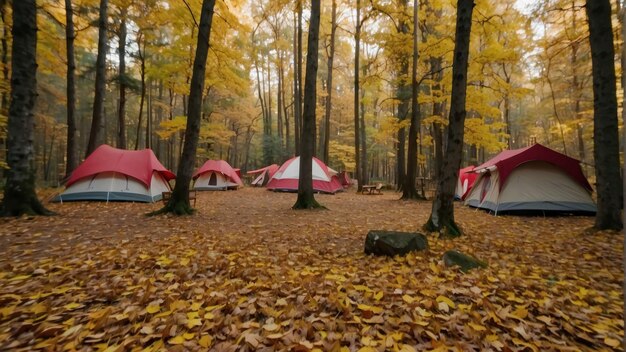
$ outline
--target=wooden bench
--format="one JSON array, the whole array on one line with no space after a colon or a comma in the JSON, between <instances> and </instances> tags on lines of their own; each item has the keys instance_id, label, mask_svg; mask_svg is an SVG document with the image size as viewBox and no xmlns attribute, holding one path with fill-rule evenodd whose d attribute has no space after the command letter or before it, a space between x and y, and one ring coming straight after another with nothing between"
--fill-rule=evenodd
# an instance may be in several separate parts
<instances>
[{"instance_id":1,"label":"wooden bench","mask_svg":"<svg viewBox=\"0 0 626 352\"><path fill-rule=\"evenodd\" d=\"M381 183L379 183L375 185L366 185L362 186L362 190L361 193L363 194L367 194L371 195L376 194L382 194L382 190L383 184Z\"/></svg>"},{"instance_id":2,"label":"wooden bench","mask_svg":"<svg viewBox=\"0 0 626 352\"><path fill-rule=\"evenodd\" d=\"M162 192L162 200L164 204L167 204L171 198L172 194L171 190L167 192ZM191 200L193 200L193 205L195 208L196 204L197 190L190 190L189 193L189 199L191 204Z\"/></svg>"}]
</instances>

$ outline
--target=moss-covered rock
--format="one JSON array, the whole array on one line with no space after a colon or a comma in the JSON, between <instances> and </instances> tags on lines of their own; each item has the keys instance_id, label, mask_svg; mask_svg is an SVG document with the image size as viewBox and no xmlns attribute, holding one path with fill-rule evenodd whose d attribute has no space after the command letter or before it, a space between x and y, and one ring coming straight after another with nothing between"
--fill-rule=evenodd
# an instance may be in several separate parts
<instances>
[{"instance_id":1,"label":"moss-covered rock","mask_svg":"<svg viewBox=\"0 0 626 352\"><path fill-rule=\"evenodd\" d=\"M444 253L443 258L444 264L448 267L455 266L459 266L464 273L476 268L486 268L488 264L474 257L460 252L455 250L449 250Z\"/></svg>"},{"instance_id":2,"label":"moss-covered rock","mask_svg":"<svg viewBox=\"0 0 626 352\"><path fill-rule=\"evenodd\" d=\"M424 234L392 231L372 230L367 235L365 242L365 253L369 254L390 256L401 255L405 255L412 251L419 251L428 249L428 241Z\"/></svg>"}]
</instances>

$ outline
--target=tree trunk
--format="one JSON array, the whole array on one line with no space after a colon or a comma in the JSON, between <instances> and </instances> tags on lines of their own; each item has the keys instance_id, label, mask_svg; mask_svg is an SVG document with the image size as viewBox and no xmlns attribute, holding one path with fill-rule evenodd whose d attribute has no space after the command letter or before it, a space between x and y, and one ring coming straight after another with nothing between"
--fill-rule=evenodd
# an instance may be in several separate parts
<instances>
[{"instance_id":1,"label":"tree trunk","mask_svg":"<svg viewBox=\"0 0 626 352\"><path fill-rule=\"evenodd\" d=\"M466 100L468 59L470 39L472 13L474 5L474 0L457 0L457 15L453 64L451 102L449 117L448 138L447 146L440 177L438 183L430 217L423 229L430 231L440 231L443 237L459 237L462 233L456 224L454 218L454 208L453 199L462 157L462 153L464 133L464 124L467 111L465 106Z\"/></svg>"},{"instance_id":2,"label":"tree trunk","mask_svg":"<svg viewBox=\"0 0 626 352\"><path fill-rule=\"evenodd\" d=\"M67 83L66 87L67 99L67 132L66 155L66 163L65 178L68 178L72 172L78 165L78 157L76 141L76 132L75 109L76 102L75 89L75 71L74 40L75 38L73 20L73 13L71 0L65 0L66 20L66 41L67 63L67 72L66 77Z\"/></svg>"},{"instance_id":3,"label":"tree trunk","mask_svg":"<svg viewBox=\"0 0 626 352\"><path fill-rule=\"evenodd\" d=\"M355 58L354 63L355 67L354 72L354 124L355 146L355 172L358 185L357 192L361 192L363 184L363 175L361 174L360 145L359 110L360 93L359 92L359 81L360 47L360 39L361 23L360 14L361 0L356 0L356 25L354 39L355 37Z\"/></svg>"},{"instance_id":4,"label":"tree trunk","mask_svg":"<svg viewBox=\"0 0 626 352\"><path fill-rule=\"evenodd\" d=\"M398 107L398 120L401 122L407 118L409 109L409 89L408 85L409 71L409 66L408 57L403 55L401 58L399 77L397 92L397 98L399 102ZM396 183L398 191L402 190L405 183L406 175L406 161L405 157L406 137L406 128L402 126L398 131L397 135L398 141L396 145ZM399 25L400 32L404 35L409 33L409 26L405 19L402 19ZM402 8L403 13L406 12L407 6L407 0L401 0L399 4Z\"/></svg>"},{"instance_id":5,"label":"tree trunk","mask_svg":"<svg viewBox=\"0 0 626 352\"><path fill-rule=\"evenodd\" d=\"M611 16L611 5L609 0L586 1L586 9L589 25L593 80L594 104L594 153L597 188L597 210L595 222L595 228L599 230L609 229L620 230L623 226L621 215L621 189L617 113L616 83L614 59L614 47Z\"/></svg>"},{"instance_id":6,"label":"tree trunk","mask_svg":"<svg viewBox=\"0 0 626 352\"><path fill-rule=\"evenodd\" d=\"M311 0L311 7L310 28L309 26L305 84L304 91L303 125L302 129L300 163L298 189L298 198L292 209L309 209L321 207L314 198L312 180L312 160L315 148L316 120L316 87L318 64L318 52L320 17L320 0Z\"/></svg>"},{"instance_id":7,"label":"tree trunk","mask_svg":"<svg viewBox=\"0 0 626 352\"><path fill-rule=\"evenodd\" d=\"M330 49L328 58L327 73L327 92L324 122L324 135L322 147L322 156L324 163L328 164L329 160L329 151L330 129L330 118L332 109L333 75L333 67L335 51L335 40L337 25L337 7L336 0L332 0L331 26Z\"/></svg>"},{"instance_id":8,"label":"tree trunk","mask_svg":"<svg viewBox=\"0 0 626 352\"><path fill-rule=\"evenodd\" d=\"M369 176L367 164L368 164L367 152L366 135L365 112L365 91L361 89L360 102L360 119L359 117L360 145L360 172L363 185L369 183ZM367 73L368 65L363 65L362 68L363 77L367 77Z\"/></svg>"},{"instance_id":9,"label":"tree trunk","mask_svg":"<svg viewBox=\"0 0 626 352\"><path fill-rule=\"evenodd\" d=\"M139 150L142 120L144 104L146 92L145 69L145 38L140 31L137 37L138 52L138 56L140 60L140 70L141 88L140 99L137 128L135 144L135 150ZM143 39L143 50L142 47L142 37Z\"/></svg>"},{"instance_id":10,"label":"tree trunk","mask_svg":"<svg viewBox=\"0 0 626 352\"><path fill-rule=\"evenodd\" d=\"M107 50L107 12L108 0L100 0L99 21L98 51L96 65L96 72L95 93L93 107L92 121L88 145L87 146L86 157L90 155L102 142L101 137L104 110L106 71L106 67L105 63Z\"/></svg>"},{"instance_id":11,"label":"tree trunk","mask_svg":"<svg viewBox=\"0 0 626 352\"><path fill-rule=\"evenodd\" d=\"M36 55L37 37L36 0L13 1L12 56L11 100L9 109L7 145L8 146L7 161L9 168L6 172L6 182L0 216L18 216L24 214L50 215L51 213L38 200L35 190L35 179L33 138L34 130L34 111L37 94L36 74L37 70Z\"/></svg>"},{"instance_id":12,"label":"tree trunk","mask_svg":"<svg viewBox=\"0 0 626 352\"><path fill-rule=\"evenodd\" d=\"M413 19L414 23L413 32L413 47L412 70L412 86L411 109L411 122L409 130L408 152L407 161L407 172L403 189L403 193L401 199L405 200L420 199L424 199L424 197L418 194L416 187L417 166L418 148L417 141L420 124L418 97L417 68L418 60L418 30L419 26L418 19L418 5L417 0L414 0Z\"/></svg>"},{"instance_id":13,"label":"tree trunk","mask_svg":"<svg viewBox=\"0 0 626 352\"><path fill-rule=\"evenodd\" d=\"M302 0L297 0L296 7L296 13L294 17L294 95L294 125L295 147L295 155L300 155L301 141L301 121L302 115L301 106L301 83L302 45Z\"/></svg>"},{"instance_id":14,"label":"tree trunk","mask_svg":"<svg viewBox=\"0 0 626 352\"><path fill-rule=\"evenodd\" d=\"M190 91L188 103L188 116L183 149L177 172L177 181L170 200L167 205L155 213L164 213L171 212L177 215L184 215L193 213L189 200L189 187L195 162L201 122L202 96L204 89L206 66L212 22L214 12L215 0L203 0L199 27L197 44L190 87Z\"/></svg>"},{"instance_id":15,"label":"tree trunk","mask_svg":"<svg viewBox=\"0 0 626 352\"><path fill-rule=\"evenodd\" d=\"M118 124L117 147L121 149L127 149L125 118L126 94L126 71L126 64L125 60L127 31L126 26L126 16L127 12L125 8L122 8L120 15L119 44L119 78L119 95L118 118Z\"/></svg>"}]
</instances>

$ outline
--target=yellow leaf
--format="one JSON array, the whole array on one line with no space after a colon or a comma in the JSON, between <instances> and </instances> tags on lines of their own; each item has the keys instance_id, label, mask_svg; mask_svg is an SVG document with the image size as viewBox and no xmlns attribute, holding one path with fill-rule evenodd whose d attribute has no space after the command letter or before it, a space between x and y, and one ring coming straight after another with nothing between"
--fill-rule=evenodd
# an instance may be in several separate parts
<instances>
[{"instance_id":1,"label":"yellow leaf","mask_svg":"<svg viewBox=\"0 0 626 352\"><path fill-rule=\"evenodd\" d=\"M214 314L210 312L209 312L204 315L204 319L212 319L214 318Z\"/></svg>"},{"instance_id":2,"label":"yellow leaf","mask_svg":"<svg viewBox=\"0 0 626 352\"><path fill-rule=\"evenodd\" d=\"M538 352L538 350L536 346L530 343L527 343L517 338L513 338L512 340L514 344L521 346L524 346L529 348L535 352Z\"/></svg>"},{"instance_id":3,"label":"yellow leaf","mask_svg":"<svg viewBox=\"0 0 626 352\"><path fill-rule=\"evenodd\" d=\"M190 340L194 338L195 337L195 333L189 332L187 333L185 333L182 335L185 340Z\"/></svg>"},{"instance_id":4,"label":"yellow leaf","mask_svg":"<svg viewBox=\"0 0 626 352\"><path fill-rule=\"evenodd\" d=\"M179 335L169 340L168 339L168 343L174 345L179 345L184 343L185 341L184 337Z\"/></svg>"},{"instance_id":5,"label":"yellow leaf","mask_svg":"<svg viewBox=\"0 0 626 352\"><path fill-rule=\"evenodd\" d=\"M160 311L160 305L158 304L152 304L147 306L146 311L147 313L152 314L156 313Z\"/></svg>"},{"instance_id":6,"label":"yellow leaf","mask_svg":"<svg viewBox=\"0 0 626 352\"><path fill-rule=\"evenodd\" d=\"M198 342L200 346L204 348L208 348L212 343L212 337L208 335L203 335Z\"/></svg>"},{"instance_id":7,"label":"yellow leaf","mask_svg":"<svg viewBox=\"0 0 626 352\"><path fill-rule=\"evenodd\" d=\"M48 308L44 303L38 303L30 308L30 311L36 314L40 314L46 312L47 312ZM3 308L1 312L3 316L5 316L5 309L7 310L7 314L6 315L8 315L12 313L15 306L9 306L11 307Z\"/></svg>"},{"instance_id":8,"label":"yellow leaf","mask_svg":"<svg viewBox=\"0 0 626 352\"><path fill-rule=\"evenodd\" d=\"M619 340L607 337L607 338L604 339L604 343L609 346L614 348L618 348L620 346L620 342Z\"/></svg>"},{"instance_id":9,"label":"yellow leaf","mask_svg":"<svg viewBox=\"0 0 626 352\"><path fill-rule=\"evenodd\" d=\"M416 352L416 349L409 345L405 344L401 344L401 347L400 352Z\"/></svg>"},{"instance_id":10,"label":"yellow leaf","mask_svg":"<svg viewBox=\"0 0 626 352\"><path fill-rule=\"evenodd\" d=\"M525 319L528 315L528 310L522 307L519 307L517 310L509 314L511 316L520 320L521 320Z\"/></svg>"},{"instance_id":11,"label":"yellow leaf","mask_svg":"<svg viewBox=\"0 0 626 352\"><path fill-rule=\"evenodd\" d=\"M196 311L200 309L202 305L202 303L200 302L196 302L192 303L192 304L190 308L192 311Z\"/></svg>"},{"instance_id":12,"label":"yellow leaf","mask_svg":"<svg viewBox=\"0 0 626 352\"><path fill-rule=\"evenodd\" d=\"M187 314L187 318L190 319L195 319L199 318L199 313L196 311L191 311L193 312L188 312Z\"/></svg>"},{"instance_id":13,"label":"yellow leaf","mask_svg":"<svg viewBox=\"0 0 626 352\"><path fill-rule=\"evenodd\" d=\"M220 309L224 307L224 305L215 305L213 306L209 306L205 308L205 311L209 311L216 310Z\"/></svg>"},{"instance_id":14,"label":"yellow leaf","mask_svg":"<svg viewBox=\"0 0 626 352\"><path fill-rule=\"evenodd\" d=\"M477 331L486 331L487 329L483 325L472 323L471 322L466 325L468 325L473 329Z\"/></svg>"},{"instance_id":15,"label":"yellow leaf","mask_svg":"<svg viewBox=\"0 0 626 352\"><path fill-rule=\"evenodd\" d=\"M402 296L404 302L407 302L405 303L410 304L417 300L417 299L414 298L409 295L406 294Z\"/></svg>"},{"instance_id":16,"label":"yellow leaf","mask_svg":"<svg viewBox=\"0 0 626 352\"><path fill-rule=\"evenodd\" d=\"M186 258L182 258L180 262L182 266L187 266L189 264L190 260L189 258L185 257Z\"/></svg>"},{"instance_id":17,"label":"yellow leaf","mask_svg":"<svg viewBox=\"0 0 626 352\"><path fill-rule=\"evenodd\" d=\"M379 291L374 295L374 299L377 301L378 301L383 298L384 293L382 292L384 291Z\"/></svg>"},{"instance_id":18,"label":"yellow leaf","mask_svg":"<svg viewBox=\"0 0 626 352\"><path fill-rule=\"evenodd\" d=\"M372 292L372 290L368 287L364 285L354 285L354 289L358 291Z\"/></svg>"},{"instance_id":19,"label":"yellow leaf","mask_svg":"<svg viewBox=\"0 0 626 352\"><path fill-rule=\"evenodd\" d=\"M436 301L440 303L443 302L451 308L456 308L456 306L454 302L448 298L444 296L441 295L436 298Z\"/></svg>"},{"instance_id":20,"label":"yellow leaf","mask_svg":"<svg viewBox=\"0 0 626 352\"><path fill-rule=\"evenodd\" d=\"M361 348L357 351L360 352L378 352L378 350L372 347L366 346Z\"/></svg>"},{"instance_id":21,"label":"yellow leaf","mask_svg":"<svg viewBox=\"0 0 626 352\"><path fill-rule=\"evenodd\" d=\"M432 262L430 262L429 265L430 269L436 274L439 274L441 270L440 269L437 264L436 264Z\"/></svg>"},{"instance_id":22,"label":"yellow leaf","mask_svg":"<svg viewBox=\"0 0 626 352\"><path fill-rule=\"evenodd\" d=\"M64 305L66 306L63 307L68 310L73 310L83 306L84 305L75 302Z\"/></svg>"},{"instance_id":23,"label":"yellow leaf","mask_svg":"<svg viewBox=\"0 0 626 352\"><path fill-rule=\"evenodd\" d=\"M487 335L485 338L486 341L492 343L490 342L498 341L498 339L499 339L497 335L493 334L491 335Z\"/></svg>"},{"instance_id":24,"label":"yellow leaf","mask_svg":"<svg viewBox=\"0 0 626 352\"><path fill-rule=\"evenodd\" d=\"M10 279L8 280L10 281L19 281L27 279L31 277L31 275L19 275L14 277Z\"/></svg>"},{"instance_id":25,"label":"yellow leaf","mask_svg":"<svg viewBox=\"0 0 626 352\"><path fill-rule=\"evenodd\" d=\"M267 336L265 337L272 340L280 339L286 334L282 333L273 333L275 334L271 334Z\"/></svg>"},{"instance_id":26,"label":"yellow leaf","mask_svg":"<svg viewBox=\"0 0 626 352\"><path fill-rule=\"evenodd\" d=\"M201 319L188 319L187 322L187 327L190 329L196 326L201 326L202 324Z\"/></svg>"},{"instance_id":27,"label":"yellow leaf","mask_svg":"<svg viewBox=\"0 0 626 352\"><path fill-rule=\"evenodd\" d=\"M372 306L367 305L363 304L359 304L357 307L361 310L366 311L370 311L376 314L382 313L383 312L383 308Z\"/></svg>"}]
</instances>

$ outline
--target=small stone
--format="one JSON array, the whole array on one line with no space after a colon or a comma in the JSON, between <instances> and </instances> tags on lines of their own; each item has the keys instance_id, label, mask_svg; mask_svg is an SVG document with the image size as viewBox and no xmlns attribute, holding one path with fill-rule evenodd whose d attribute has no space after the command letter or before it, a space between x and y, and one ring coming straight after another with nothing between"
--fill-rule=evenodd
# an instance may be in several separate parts
<instances>
[{"instance_id":1,"label":"small stone","mask_svg":"<svg viewBox=\"0 0 626 352\"><path fill-rule=\"evenodd\" d=\"M454 250L449 250L444 253L443 258L444 264L448 267L455 266L459 266L464 273L476 268L486 268L488 264L470 255L464 254L458 251Z\"/></svg>"},{"instance_id":2,"label":"small stone","mask_svg":"<svg viewBox=\"0 0 626 352\"><path fill-rule=\"evenodd\" d=\"M417 233L400 232L394 231L372 230L367 235L365 242L365 254L383 255L387 256L404 255L412 251L418 251L428 249L428 243L427 239L423 234Z\"/></svg>"}]
</instances>

